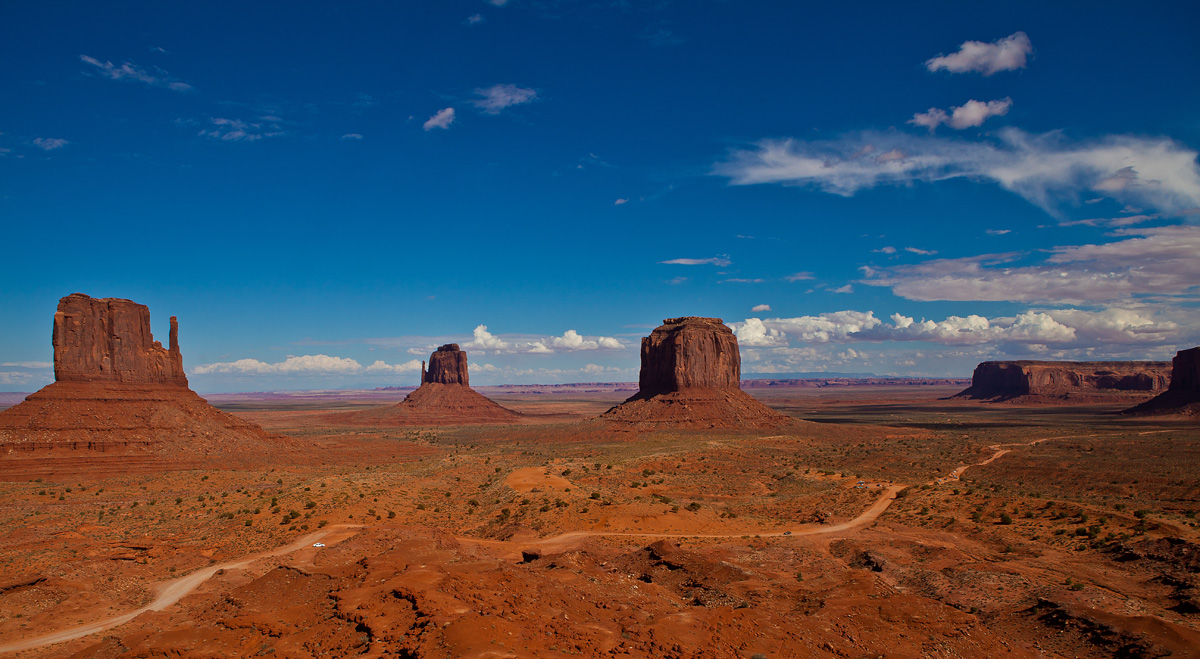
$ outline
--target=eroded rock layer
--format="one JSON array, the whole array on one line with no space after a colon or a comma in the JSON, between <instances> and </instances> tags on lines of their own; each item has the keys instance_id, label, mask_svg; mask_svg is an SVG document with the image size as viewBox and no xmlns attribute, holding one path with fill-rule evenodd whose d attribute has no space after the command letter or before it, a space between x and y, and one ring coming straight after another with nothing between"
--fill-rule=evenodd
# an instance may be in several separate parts
<instances>
[{"instance_id":1,"label":"eroded rock layer","mask_svg":"<svg viewBox=\"0 0 1200 659\"><path fill-rule=\"evenodd\" d=\"M431 354L427 370L423 365L421 386L396 405L357 412L327 415L326 420L340 424L379 426L418 426L517 422L521 415L496 403L468 386L467 354L456 344L445 344Z\"/></svg>"},{"instance_id":2,"label":"eroded rock layer","mask_svg":"<svg viewBox=\"0 0 1200 659\"><path fill-rule=\"evenodd\" d=\"M1022 398L1116 400L1148 396L1165 390L1170 382L1170 364L1166 362L989 361L980 363L974 371L971 386L955 396L974 399L1007 400Z\"/></svg>"},{"instance_id":3,"label":"eroded rock layer","mask_svg":"<svg viewBox=\"0 0 1200 659\"><path fill-rule=\"evenodd\" d=\"M169 384L188 387L178 343L178 325L176 317L171 317L170 346L166 349L151 335L149 309L145 306L126 299L112 298L95 299L77 292L61 299L54 317L53 336L55 381L143 383Z\"/></svg>"},{"instance_id":4,"label":"eroded rock layer","mask_svg":"<svg viewBox=\"0 0 1200 659\"><path fill-rule=\"evenodd\" d=\"M1200 416L1200 347L1195 347L1190 349L1179 351L1173 359L1169 389L1154 398L1131 409L1127 412L1138 414L1180 413L1192 416Z\"/></svg>"},{"instance_id":5,"label":"eroded rock layer","mask_svg":"<svg viewBox=\"0 0 1200 659\"><path fill-rule=\"evenodd\" d=\"M600 418L621 423L639 424L665 424L683 427L711 428L760 427L775 426L790 422L790 418L767 407L740 389L740 355L735 334L718 318L682 317L665 319L663 324L642 340L639 392L623 403L605 412Z\"/></svg>"},{"instance_id":6,"label":"eroded rock layer","mask_svg":"<svg viewBox=\"0 0 1200 659\"><path fill-rule=\"evenodd\" d=\"M466 353L460 349L457 344L447 344L439 347L430 356L427 370L423 370L422 383L458 384L469 387L468 362Z\"/></svg>"},{"instance_id":7,"label":"eroded rock layer","mask_svg":"<svg viewBox=\"0 0 1200 659\"><path fill-rule=\"evenodd\" d=\"M54 319L53 343L56 381L0 414L0 476L29 469L72 472L87 469L99 461L113 462L117 472L135 456L158 468L181 465L239 454L263 454L288 443L287 438L269 435L261 427L215 408L188 388L178 344L178 322L171 318L170 348L164 349L151 335L147 307L124 299L94 299L78 293L62 298Z\"/></svg>"}]
</instances>

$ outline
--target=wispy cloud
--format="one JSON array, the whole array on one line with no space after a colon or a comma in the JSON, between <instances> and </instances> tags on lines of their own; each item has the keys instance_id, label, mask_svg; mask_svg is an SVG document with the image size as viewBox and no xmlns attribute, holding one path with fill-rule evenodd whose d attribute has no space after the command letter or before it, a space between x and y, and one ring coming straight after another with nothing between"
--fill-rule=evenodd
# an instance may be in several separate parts
<instances>
[{"instance_id":1,"label":"wispy cloud","mask_svg":"<svg viewBox=\"0 0 1200 659\"><path fill-rule=\"evenodd\" d=\"M1119 301L1137 298L1188 298L1200 291L1200 226L1173 226L1119 229L1112 234L1119 239L1107 243L1053 247L1041 263L1021 266L1014 264L1026 255L1016 253L984 255L952 259L936 259L918 264L879 269L865 268L862 283L890 288L894 294L911 300L992 301L1044 302L1054 304L1076 304Z\"/></svg>"},{"instance_id":2,"label":"wispy cloud","mask_svg":"<svg viewBox=\"0 0 1200 659\"><path fill-rule=\"evenodd\" d=\"M1121 201L1172 213L1200 206L1200 173L1196 151L1170 139L1114 135L1086 141L1073 141L1058 132L1035 135L1013 128L1000 130L994 139L972 141L909 134L898 131L864 132L826 141L764 140L751 149L734 151L729 159L714 166L713 174L729 177L734 185L775 184L811 187L848 197L860 190L887 184L907 184L961 178L991 181L1054 214L1062 204L1077 201L1083 193L1097 193ZM882 160L873 153L903 152L903 158Z\"/></svg>"},{"instance_id":3,"label":"wispy cloud","mask_svg":"<svg viewBox=\"0 0 1200 659\"><path fill-rule=\"evenodd\" d=\"M317 374L350 375L365 373L400 373L420 370L420 361L415 359L401 364L391 365L379 360L365 367L354 359L319 354L315 355L289 356L282 362L269 363L254 359L242 359L231 362L222 362L196 366L191 371L198 375L221 374L263 375L306 375Z\"/></svg>"},{"instance_id":4,"label":"wispy cloud","mask_svg":"<svg viewBox=\"0 0 1200 659\"><path fill-rule=\"evenodd\" d=\"M233 142L254 142L267 137L276 137L286 134L280 123L282 121L279 117L268 115L252 121L215 117L209 119L211 128L199 131L198 135L222 141Z\"/></svg>"},{"instance_id":5,"label":"wispy cloud","mask_svg":"<svg viewBox=\"0 0 1200 659\"><path fill-rule=\"evenodd\" d=\"M109 61L102 61L81 53L80 60L94 67L100 74L113 80L119 80L140 82L151 86L165 88L177 91L187 91L191 89L191 85L174 79L164 71L156 67L151 71L130 62L126 62L118 66Z\"/></svg>"},{"instance_id":6,"label":"wispy cloud","mask_svg":"<svg viewBox=\"0 0 1200 659\"><path fill-rule=\"evenodd\" d=\"M39 137L32 140L33 145L45 151L49 151L61 148L69 144L69 140L58 138L43 138Z\"/></svg>"},{"instance_id":7,"label":"wispy cloud","mask_svg":"<svg viewBox=\"0 0 1200 659\"><path fill-rule=\"evenodd\" d=\"M1009 229L986 229L985 232L989 235L995 236L1004 235L1009 233L1012 231Z\"/></svg>"},{"instance_id":8,"label":"wispy cloud","mask_svg":"<svg viewBox=\"0 0 1200 659\"><path fill-rule=\"evenodd\" d=\"M921 255L934 255L938 253L936 250L929 250L913 247L904 247L905 251L916 254Z\"/></svg>"},{"instance_id":9,"label":"wispy cloud","mask_svg":"<svg viewBox=\"0 0 1200 659\"><path fill-rule=\"evenodd\" d=\"M619 198L615 200L614 205L623 205L627 203L628 203L629 199L627 198Z\"/></svg>"},{"instance_id":10,"label":"wispy cloud","mask_svg":"<svg viewBox=\"0 0 1200 659\"><path fill-rule=\"evenodd\" d=\"M475 25L483 22L486 20L481 14L477 13L468 17L466 21L468 25Z\"/></svg>"},{"instance_id":11,"label":"wispy cloud","mask_svg":"<svg viewBox=\"0 0 1200 659\"><path fill-rule=\"evenodd\" d=\"M447 129L455 120L455 111L453 107L447 107L437 112L423 124L423 130L429 131L435 128Z\"/></svg>"},{"instance_id":12,"label":"wispy cloud","mask_svg":"<svg viewBox=\"0 0 1200 659\"><path fill-rule=\"evenodd\" d=\"M938 108L930 108L926 113L917 113L908 123L928 128L932 134L940 124L945 124L956 130L980 126L990 117L1006 115L1013 102L1008 98L985 102L970 100L961 106L952 107L950 113Z\"/></svg>"},{"instance_id":13,"label":"wispy cloud","mask_svg":"<svg viewBox=\"0 0 1200 659\"><path fill-rule=\"evenodd\" d=\"M765 279L759 278L729 278L727 279L720 280L720 283L761 283L765 282Z\"/></svg>"},{"instance_id":14,"label":"wispy cloud","mask_svg":"<svg viewBox=\"0 0 1200 659\"><path fill-rule=\"evenodd\" d=\"M534 89L522 88L512 84L499 84L484 88L477 88L474 93L480 97L472 102L486 114L498 114L505 108L534 101L538 98L537 93Z\"/></svg>"},{"instance_id":15,"label":"wispy cloud","mask_svg":"<svg viewBox=\"0 0 1200 659\"><path fill-rule=\"evenodd\" d=\"M761 304L757 305L751 308L752 313L758 313L762 312L771 311L771 308L769 304Z\"/></svg>"},{"instance_id":16,"label":"wispy cloud","mask_svg":"<svg viewBox=\"0 0 1200 659\"><path fill-rule=\"evenodd\" d=\"M730 266L732 262L727 255L718 255L718 256L707 258L678 258L658 262L661 264L684 265L714 265L720 267Z\"/></svg>"},{"instance_id":17,"label":"wispy cloud","mask_svg":"<svg viewBox=\"0 0 1200 659\"><path fill-rule=\"evenodd\" d=\"M956 52L932 58L924 62L929 72L945 70L953 73L976 72L989 76L998 72L1025 68L1028 55L1032 54L1032 45L1028 36L1023 32L1018 32L991 43L976 41L965 41Z\"/></svg>"},{"instance_id":18,"label":"wispy cloud","mask_svg":"<svg viewBox=\"0 0 1200 659\"><path fill-rule=\"evenodd\" d=\"M348 133L341 136L341 140L347 140L358 141L363 139L363 135L356 133Z\"/></svg>"},{"instance_id":19,"label":"wispy cloud","mask_svg":"<svg viewBox=\"0 0 1200 659\"><path fill-rule=\"evenodd\" d=\"M815 279L814 273L802 271L784 277L784 281L792 282L812 280Z\"/></svg>"}]
</instances>

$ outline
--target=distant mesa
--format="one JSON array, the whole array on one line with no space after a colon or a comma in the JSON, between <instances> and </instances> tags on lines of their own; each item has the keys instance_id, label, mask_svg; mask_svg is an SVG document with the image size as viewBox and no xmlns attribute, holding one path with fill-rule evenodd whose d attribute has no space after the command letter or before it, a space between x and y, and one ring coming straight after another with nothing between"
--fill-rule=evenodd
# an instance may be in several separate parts
<instances>
[{"instance_id":1,"label":"distant mesa","mask_svg":"<svg viewBox=\"0 0 1200 659\"><path fill-rule=\"evenodd\" d=\"M1182 414L1190 416L1200 416L1200 346L1179 351L1173 359L1169 389L1152 399L1125 411L1134 414Z\"/></svg>"},{"instance_id":2,"label":"distant mesa","mask_svg":"<svg viewBox=\"0 0 1200 659\"><path fill-rule=\"evenodd\" d=\"M267 438L285 439L267 434L261 427L212 407L189 388L179 347L177 318L172 317L168 349L152 338L148 307L125 299L110 298L96 299L77 292L60 300L53 324L55 382L26 397L25 401L0 413L0 473L29 464L27 460L61 457L62 451L101 451L110 457L132 454L155 458L173 457L185 460L243 452L262 452Z\"/></svg>"},{"instance_id":3,"label":"distant mesa","mask_svg":"<svg viewBox=\"0 0 1200 659\"><path fill-rule=\"evenodd\" d=\"M1166 390L1171 376L1169 362L1107 361L1097 362L1044 361L987 361L979 364L974 370L971 386L953 397L981 400L1029 402L1052 402L1065 400L1102 402L1143 398Z\"/></svg>"},{"instance_id":4,"label":"distant mesa","mask_svg":"<svg viewBox=\"0 0 1200 659\"><path fill-rule=\"evenodd\" d=\"M790 423L792 419L769 408L740 389L740 355L735 334L718 318L683 317L667 319L641 342L641 365L638 393L603 414L600 418L618 423L675 425L681 427L714 428L770 427Z\"/></svg>"},{"instance_id":5,"label":"distant mesa","mask_svg":"<svg viewBox=\"0 0 1200 659\"><path fill-rule=\"evenodd\" d=\"M386 426L424 426L503 423L516 423L523 415L498 404L469 387L468 357L456 343L439 346L430 356L428 367L422 362L421 386L396 405L350 413L334 414L324 417L330 422L357 425Z\"/></svg>"}]
</instances>

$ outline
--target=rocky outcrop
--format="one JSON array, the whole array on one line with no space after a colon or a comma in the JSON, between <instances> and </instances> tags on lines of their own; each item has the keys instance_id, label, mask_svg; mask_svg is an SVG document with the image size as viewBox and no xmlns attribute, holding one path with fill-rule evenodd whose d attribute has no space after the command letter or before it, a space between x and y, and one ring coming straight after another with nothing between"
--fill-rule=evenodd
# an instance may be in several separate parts
<instances>
[{"instance_id":1,"label":"rocky outcrop","mask_svg":"<svg viewBox=\"0 0 1200 659\"><path fill-rule=\"evenodd\" d=\"M356 412L326 415L325 420L335 424L378 426L427 426L496 423L513 423L519 421L522 415L498 404L469 387L467 354L456 344L445 344L431 354L427 368L422 364L421 386L396 405Z\"/></svg>"},{"instance_id":2,"label":"rocky outcrop","mask_svg":"<svg viewBox=\"0 0 1200 659\"><path fill-rule=\"evenodd\" d=\"M458 344L447 344L439 347L430 356L427 371L423 365L422 384L427 383L457 384L469 387L468 362L466 353L459 348Z\"/></svg>"},{"instance_id":3,"label":"rocky outcrop","mask_svg":"<svg viewBox=\"0 0 1200 659\"><path fill-rule=\"evenodd\" d=\"M1169 389L1154 398L1125 412L1136 414L1183 414L1191 416L1200 416L1200 346L1179 351L1173 359Z\"/></svg>"},{"instance_id":4,"label":"rocky outcrop","mask_svg":"<svg viewBox=\"0 0 1200 659\"><path fill-rule=\"evenodd\" d=\"M683 317L664 320L663 324L642 340L639 392L623 403L605 412L600 418L620 423L662 425L703 428L767 427L790 423L790 418L767 407L740 389L740 355L735 334L718 318Z\"/></svg>"},{"instance_id":5,"label":"rocky outcrop","mask_svg":"<svg viewBox=\"0 0 1200 659\"><path fill-rule=\"evenodd\" d=\"M76 293L61 299L54 317L53 336L55 380L59 382L110 382L188 386L178 345L178 325L176 317L171 317L170 343L167 349L151 335L149 309L145 306L125 299L113 298L95 299L81 293Z\"/></svg>"},{"instance_id":6,"label":"rocky outcrop","mask_svg":"<svg viewBox=\"0 0 1200 659\"><path fill-rule=\"evenodd\" d=\"M1166 362L989 361L978 364L973 374L971 386L954 397L994 400L1027 400L1033 402L1039 399L1054 400L1123 400L1151 395L1166 389L1170 380L1170 365Z\"/></svg>"},{"instance_id":7,"label":"rocky outcrop","mask_svg":"<svg viewBox=\"0 0 1200 659\"><path fill-rule=\"evenodd\" d=\"M69 463L91 462L116 460L118 472L121 464L151 465L155 469L195 465L207 458L224 459L233 454L264 456L290 441L283 437L268 435L261 427L215 408L188 388L179 347L177 320L172 316L169 349L152 339L147 306L116 298L96 299L77 293L61 299L52 325L56 381L0 414L0 475L28 470L54 471Z\"/></svg>"},{"instance_id":8,"label":"rocky outcrop","mask_svg":"<svg viewBox=\"0 0 1200 659\"><path fill-rule=\"evenodd\" d=\"M639 392L646 397L692 388L740 388L740 355L735 334L718 318L682 317L668 319L641 341L641 367L639 381Z\"/></svg>"}]
</instances>

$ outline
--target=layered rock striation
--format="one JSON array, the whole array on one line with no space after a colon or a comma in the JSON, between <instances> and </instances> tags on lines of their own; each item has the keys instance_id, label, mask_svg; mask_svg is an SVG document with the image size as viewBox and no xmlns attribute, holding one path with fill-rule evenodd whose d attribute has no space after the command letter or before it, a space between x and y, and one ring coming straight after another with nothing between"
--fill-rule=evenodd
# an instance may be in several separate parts
<instances>
[{"instance_id":1,"label":"layered rock striation","mask_svg":"<svg viewBox=\"0 0 1200 659\"><path fill-rule=\"evenodd\" d=\"M96 452L113 458L135 454L150 458L191 460L246 452L255 453L273 447L263 440L284 438L269 436L261 427L212 407L188 387L178 343L178 321L172 316L169 348L152 339L148 307L128 300L112 298L97 299L78 293L62 298L54 318L53 331L55 382L28 396L23 402L0 413L0 472L21 468L39 460L60 458L80 460L69 456L82 450L94 453L84 461L97 462Z\"/></svg>"},{"instance_id":2,"label":"layered rock striation","mask_svg":"<svg viewBox=\"0 0 1200 659\"><path fill-rule=\"evenodd\" d=\"M448 425L495 423L511 423L519 421L522 415L498 404L469 387L467 354L455 343L439 346L431 355L427 367L422 363L421 386L396 405L351 413L328 415L327 420L341 424L383 426Z\"/></svg>"},{"instance_id":3,"label":"layered rock striation","mask_svg":"<svg viewBox=\"0 0 1200 659\"><path fill-rule=\"evenodd\" d=\"M427 371L423 361L421 384L429 383L456 384L469 387L468 362L466 353L456 344L446 344L437 348L430 356Z\"/></svg>"},{"instance_id":4,"label":"layered rock striation","mask_svg":"<svg viewBox=\"0 0 1200 659\"><path fill-rule=\"evenodd\" d=\"M790 423L790 418L767 407L740 389L740 355L735 335L719 318L682 317L667 319L641 342L641 365L638 393L603 414L600 418L620 423L643 424L662 424L702 428L768 427Z\"/></svg>"},{"instance_id":5,"label":"layered rock striation","mask_svg":"<svg viewBox=\"0 0 1200 659\"><path fill-rule=\"evenodd\" d=\"M1136 414L1183 414L1191 416L1200 416L1200 346L1179 351L1173 359L1169 388L1152 399L1130 409L1125 412Z\"/></svg>"},{"instance_id":6,"label":"layered rock striation","mask_svg":"<svg viewBox=\"0 0 1200 659\"><path fill-rule=\"evenodd\" d=\"M1034 402L1041 400L1124 400L1152 395L1165 390L1170 382L1170 364L1166 362L989 361L981 363L974 370L971 386L954 397L997 401L1020 400Z\"/></svg>"},{"instance_id":7,"label":"layered rock striation","mask_svg":"<svg viewBox=\"0 0 1200 659\"><path fill-rule=\"evenodd\" d=\"M146 306L125 299L113 298L96 299L80 293L75 293L60 300L53 322L54 369L56 382L106 382L140 384L165 384L188 387L178 343L178 320L172 315L169 348L165 349L151 334L149 310Z\"/></svg>"}]
</instances>

